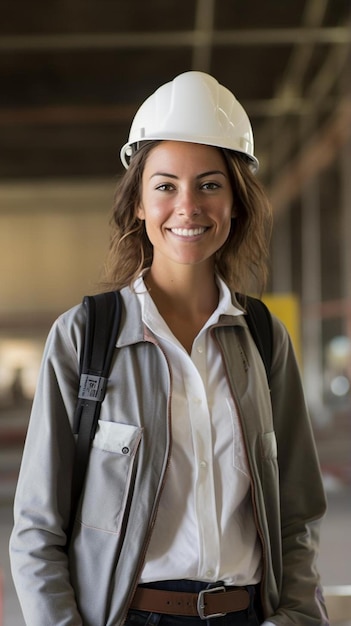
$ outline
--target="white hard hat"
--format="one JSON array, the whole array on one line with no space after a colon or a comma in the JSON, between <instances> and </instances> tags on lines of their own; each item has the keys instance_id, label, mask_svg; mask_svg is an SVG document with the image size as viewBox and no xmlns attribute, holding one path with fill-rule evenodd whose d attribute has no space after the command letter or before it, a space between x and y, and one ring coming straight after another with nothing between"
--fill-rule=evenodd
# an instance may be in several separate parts
<instances>
[{"instance_id":1,"label":"white hard hat","mask_svg":"<svg viewBox=\"0 0 351 626\"><path fill-rule=\"evenodd\" d=\"M190 71L177 76L174 80L159 87L141 106L137 112L132 123L128 141L121 149L120 156L124 167L128 168L130 158L141 142L153 140L173 140L204 144L228 149L246 155L250 161L252 170L257 171L259 163L254 154L254 143L252 129L249 119L244 109L231 92L226 88L218 83L216 79L206 73L194 71Z\"/></svg>"}]
</instances>

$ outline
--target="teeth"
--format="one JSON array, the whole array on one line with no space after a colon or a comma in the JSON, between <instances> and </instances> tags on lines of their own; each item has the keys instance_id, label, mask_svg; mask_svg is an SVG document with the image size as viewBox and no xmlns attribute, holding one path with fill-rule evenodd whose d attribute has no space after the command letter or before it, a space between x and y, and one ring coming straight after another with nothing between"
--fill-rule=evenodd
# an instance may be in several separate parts
<instances>
[{"instance_id":1,"label":"teeth","mask_svg":"<svg viewBox=\"0 0 351 626\"><path fill-rule=\"evenodd\" d=\"M179 228L172 228L171 231L175 234L184 237L192 237L198 235L199 235L205 232L206 228L202 227L198 227L198 228L185 229Z\"/></svg>"}]
</instances>

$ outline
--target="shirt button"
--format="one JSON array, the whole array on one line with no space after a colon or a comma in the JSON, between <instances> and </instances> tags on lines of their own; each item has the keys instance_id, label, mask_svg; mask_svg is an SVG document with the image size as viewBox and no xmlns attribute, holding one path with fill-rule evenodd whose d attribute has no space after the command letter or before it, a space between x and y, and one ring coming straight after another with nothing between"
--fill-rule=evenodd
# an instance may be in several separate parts
<instances>
[{"instance_id":1,"label":"shirt button","mask_svg":"<svg viewBox=\"0 0 351 626\"><path fill-rule=\"evenodd\" d=\"M207 468L207 462L205 460L201 460L203 461L200 461L200 467L203 468Z\"/></svg>"},{"instance_id":2,"label":"shirt button","mask_svg":"<svg viewBox=\"0 0 351 626\"><path fill-rule=\"evenodd\" d=\"M214 574L213 570L209 570L211 569L207 570L206 575L207 578L212 578Z\"/></svg>"},{"instance_id":3,"label":"shirt button","mask_svg":"<svg viewBox=\"0 0 351 626\"><path fill-rule=\"evenodd\" d=\"M193 403L196 405L200 405L201 403L201 399L198 397L193 397Z\"/></svg>"},{"instance_id":4,"label":"shirt button","mask_svg":"<svg viewBox=\"0 0 351 626\"><path fill-rule=\"evenodd\" d=\"M204 353L203 352L203 346L199 345L198 347L197 345L197 352L200 354Z\"/></svg>"}]
</instances>

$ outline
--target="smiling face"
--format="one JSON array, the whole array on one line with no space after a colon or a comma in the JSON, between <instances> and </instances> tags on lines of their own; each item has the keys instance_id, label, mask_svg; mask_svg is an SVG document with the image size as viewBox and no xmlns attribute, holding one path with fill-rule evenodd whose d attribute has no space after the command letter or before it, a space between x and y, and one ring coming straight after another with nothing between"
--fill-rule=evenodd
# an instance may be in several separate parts
<instances>
[{"instance_id":1,"label":"smiling face","mask_svg":"<svg viewBox=\"0 0 351 626\"><path fill-rule=\"evenodd\" d=\"M214 265L214 254L225 242L229 234L233 212L233 196L225 161L220 151L216 148L205 145L172 141L163 141L153 148L147 158L142 179L141 203L138 209L138 218L144 220L148 237L153 246L153 265L160 263L168 267L175 264L194 265L206 262L212 270Z\"/></svg>"}]
</instances>

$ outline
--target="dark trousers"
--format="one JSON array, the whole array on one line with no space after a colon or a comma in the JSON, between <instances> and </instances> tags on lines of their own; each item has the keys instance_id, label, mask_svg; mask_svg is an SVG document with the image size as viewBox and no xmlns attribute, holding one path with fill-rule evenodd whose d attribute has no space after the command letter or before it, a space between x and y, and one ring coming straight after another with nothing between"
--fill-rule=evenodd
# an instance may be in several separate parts
<instances>
[{"instance_id":1,"label":"dark trousers","mask_svg":"<svg viewBox=\"0 0 351 626\"><path fill-rule=\"evenodd\" d=\"M248 590L250 597L250 604L248 609L227 614L221 617L215 617L208 619L201 619L201 617L168 615L164 614L146 612L133 609L129 611L126 622L126 626L259 626L263 621L258 585L250 585L244 588ZM166 590L197 593L204 589L214 587L222 583L211 584L205 583L199 581L179 580L175 581L165 581L144 585L148 587Z\"/></svg>"}]
</instances>

